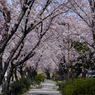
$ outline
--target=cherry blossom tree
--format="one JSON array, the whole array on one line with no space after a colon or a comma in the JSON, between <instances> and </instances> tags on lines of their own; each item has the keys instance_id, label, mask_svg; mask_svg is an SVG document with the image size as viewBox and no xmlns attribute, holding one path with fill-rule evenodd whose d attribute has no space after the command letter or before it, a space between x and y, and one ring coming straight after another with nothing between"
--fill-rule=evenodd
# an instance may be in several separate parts
<instances>
[{"instance_id":1,"label":"cherry blossom tree","mask_svg":"<svg viewBox=\"0 0 95 95\"><path fill-rule=\"evenodd\" d=\"M0 21L2 21L2 23L0 25L0 63L0 72L1 70L0 77L0 83L4 77L5 73L8 69L9 67L9 72L7 76L7 81L5 82L6 86L6 89L5 94L8 92L10 80L13 70L18 66L22 64L26 61L28 60L35 55L36 51L36 49L39 45L42 39L50 28L55 17L56 17L60 14L62 14L69 10L67 10L63 12L63 9L66 9L66 5L71 1L67 2L62 2L50 0L44 0L46 1L38 0L18 0L14 1L16 0L9 1L11 2L4 0L0 1L0 14L1 16Z\"/></svg>"},{"instance_id":2,"label":"cherry blossom tree","mask_svg":"<svg viewBox=\"0 0 95 95\"><path fill-rule=\"evenodd\" d=\"M77 52L75 48L71 47L71 41L69 44L69 51L68 48L68 41L72 39L74 41L78 40L81 42L86 42L89 47L93 52L94 50L95 37L94 28L94 4L93 0L88 0L90 1L84 0L63 0L65 1L59 0L9 0L11 1L5 0L0 1L0 30L0 79L0 83L1 83L7 70L9 70L7 77L6 85L6 89L5 93L9 90L9 86L11 75L12 77L12 72L17 70L19 69L22 74L22 69L26 67L27 66L28 73L29 77L31 77L30 72L34 71L38 68L35 68L38 66L42 68L42 69L47 75L49 79L50 77L50 72L52 72L56 67L57 65L60 68L60 60L64 54L64 56L66 61L65 66L68 62L68 53L69 55L69 60L73 60L78 58L80 56L78 52ZM36 62L37 62L34 58L39 59L38 55L42 55L38 65L36 66ZM69 25L69 32L68 29L68 25L59 25L59 23L68 23ZM26 63L26 66L23 65ZM61 56L58 55L63 55ZM34 67L33 65L34 62ZM31 82L30 78L29 79Z\"/></svg>"},{"instance_id":3,"label":"cherry blossom tree","mask_svg":"<svg viewBox=\"0 0 95 95\"><path fill-rule=\"evenodd\" d=\"M86 53L88 54L81 55L77 55L80 57L78 57L78 61L76 62L79 62L79 58L82 58L80 59L85 61L82 61L82 66L87 67L86 69L87 69L86 71L89 69L94 69L95 65L93 62L94 62L95 58L94 56L95 50L95 35L94 30L95 30L94 28L95 24L94 26L95 21L93 20L95 19L94 16L95 5L94 7L95 3L94 0L81 0L79 3L78 0L72 0L71 3L71 7L72 5L71 11L73 12L75 17L78 17L75 19L79 20L79 23L80 21L82 27L80 28L81 32L85 31L83 32L85 33L81 33L81 37L80 35L79 38L80 42L85 43L89 46L90 50ZM85 72L83 74L84 77L86 73L84 69L83 68L81 72ZM80 25L78 24L75 25L76 30L78 30L78 28L76 26ZM89 55L91 56L89 59L89 56L86 56ZM94 55L93 56L92 56L90 55ZM76 65L78 65L77 63ZM80 65L79 67L81 67ZM84 66L85 65L87 66ZM93 65L93 68L92 67Z\"/></svg>"},{"instance_id":4,"label":"cherry blossom tree","mask_svg":"<svg viewBox=\"0 0 95 95\"><path fill-rule=\"evenodd\" d=\"M43 72L46 73L47 77L47 79L50 79L50 74L52 71L51 72L52 68L52 65L50 63L45 65L44 64L46 63L44 63L41 69L42 69Z\"/></svg>"},{"instance_id":5,"label":"cherry blossom tree","mask_svg":"<svg viewBox=\"0 0 95 95\"><path fill-rule=\"evenodd\" d=\"M71 1L72 9L72 10L78 18L79 19L80 19L83 24L84 22L85 28L86 26L88 30L86 34L89 35L89 31L90 33L91 38L92 37L89 41L87 38L83 37L86 42L87 40L87 44L93 48L94 50L94 31L93 33L94 29L94 8L95 10L94 5L95 2L92 0L81 0L81 2L78 2L74 0Z\"/></svg>"},{"instance_id":6,"label":"cherry blossom tree","mask_svg":"<svg viewBox=\"0 0 95 95\"><path fill-rule=\"evenodd\" d=\"M66 64L68 61L68 51L67 44L68 40L71 39L74 41L78 40L83 43L86 43L91 50L91 52L94 52L94 31L93 33L94 28L92 24L93 24L94 20L93 16L94 14L93 15L94 9L93 11L94 7L94 3L93 0L88 0L90 1L84 0L71 0L69 4L68 2L68 6L63 10L67 12L65 13L67 14L58 16L54 19L52 24L54 24L50 28L52 32L46 35L48 36L46 40L44 40L44 47L45 49L48 48L48 53L50 48L51 52L51 54L49 53L52 57L54 57L52 53L52 50L54 54L55 53L56 57L59 51L59 49L60 49L60 54L63 53L64 53L66 60ZM69 43L70 48L69 51L69 60L73 60L78 58L79 56L80 58L80 55L76 50L75 48L71 48L71 44L73 43ZM62 23L60 22L64 23L68 23L69 25L69 33L68 32L68 28L65 24L65 26L57 24L59 23L57 22ZM46 61L49 58L51 57L47 57ZM68 38L68 34L69 35L69 39ZM49 44L47 45L45 45L45 44ZM58 47L62 47L60 48ZM84 62L83 64L85 64ZM68 10L69 9L71 10ZM50 42L52 43L49 43Z\"/></svg>"}]
</instances>

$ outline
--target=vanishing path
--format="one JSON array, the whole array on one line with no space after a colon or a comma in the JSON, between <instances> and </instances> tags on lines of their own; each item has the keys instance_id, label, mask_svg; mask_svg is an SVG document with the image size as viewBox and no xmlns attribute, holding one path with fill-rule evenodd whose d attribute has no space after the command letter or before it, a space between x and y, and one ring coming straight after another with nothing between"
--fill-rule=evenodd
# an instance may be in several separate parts
<instances>
[{"instance_id":1,"label":"vanishing path","mask_svg":"<svg viewBox=\"0 0 95 95\"><path fill-rule=\"evenodd\" d=\"M45 80L43 84L42 82L42 88L40 89L31 89L26 93L22 94L25 95L62 95L60 92L55 89L52 88L55 86L56 82L54 82L50 80Z\"/></svg>"}]
</instances>

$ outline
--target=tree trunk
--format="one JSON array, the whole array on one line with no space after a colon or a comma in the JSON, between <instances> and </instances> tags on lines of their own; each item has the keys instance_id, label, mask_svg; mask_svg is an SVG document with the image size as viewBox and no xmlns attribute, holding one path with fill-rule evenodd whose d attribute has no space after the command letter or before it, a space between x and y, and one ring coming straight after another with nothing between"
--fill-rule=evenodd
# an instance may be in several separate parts
<instances>
[{"instance_id":1,"label":"tree trunk","mask_svg":"<svg viewBox=\"0 0 95 95\"><path fill-rule=\"evenodd\" d=\"M29 70L28 72L28 81L31 82L31 81L32 77L31 79L31 74Z\"/></svg>"},{"instance_id":2,"label":"tree trunk","mask_svg":"<svg viewBox=\"0 0 95 95\"><path fill-rule=\"evenodd\" d=\"M22 68L23 70L23 66L20 66L19 69L20 69L19 72L21 76L22 79L24 76L24 74Z\"/></svg>"},{"instance_id":3,"label":"tree trunk","mask_svg":"<svg viewBox=\"0 0 95 95\"><path fill-rule=\"evenodd\" d=\"M90 5L92 16L92 29L94 44L93 42L94 49L95 47L95 1L93 0L88 0ZM93 3L93 1L94 1L94 2Z\"/></svg>"},{"instance_id":4,"label":"tree trunk","mask_svg":"<svg viewBox=\"0 0 95 95\"><path fill-rule=\"evenodd\" d=\"M0 85L2 82L2 54L0 54Z\"/></svg>"},{"instance_id":5,"label":"tree trunk","mask_svg":"<svg viewBox=\"0 0 95 95\"><path fill-rule=\"evenodd\" d=\"M33 77L35 81L35 77L37 74L37 73L35 69L32 73L31 78Z\"/></svg>"},{"instance_id":6,"label":"tree trunk","mask_svg":"<svg viewBox=\"0 0 95 95\"><path fill-rule=\"evenodd\" d=\"M8 95L9 89L10 80L13 70L13 68L10 68L10 71L8 72L7 79L4 83L4 80L2 86L3 91L3 95Z\"/></svg>"},{"instance_id":7,"label":"tree trunk","mask_svg":"<svg viewBox=\"0 0 95 95\"><path fill-rule=\"evenodd\" d=\"M16 70L17 72L17 68L15 68L15 72L13 73L15 73L15 77L16 81L18 81L17 74Z\"/></svg>"},{"instance_id":8,"label":"tree trunk","mask_svg":"<svg viewBox=\"0 0 95 95\"><path fill-rule=\"evenodd\" d=\"M86 78L86 73L87 73L85 69L86 68L82 68L84 69L84 72L82 72L82 77L85 78Z\"/></svg>"},{"instance_id":9,"label":"tree trunk","mask_svg":"<svg viewBox=\"0 0 95 95\"><path fill-rule=\"evenodd\" d=\"M47 79L50 79L50 73L46 73L47 77Z\"/></svg>"},{"instance_id":10,"label":"tree trunk","mask_svg":"<svg viewBox=\"0 0 95 95\"><path fill-rule=\"evenodd\" d=\"M2 84L2 74L0 73L0 84ZM1 71L0 71L1 72Z\"/></svg>"}]
</instances>

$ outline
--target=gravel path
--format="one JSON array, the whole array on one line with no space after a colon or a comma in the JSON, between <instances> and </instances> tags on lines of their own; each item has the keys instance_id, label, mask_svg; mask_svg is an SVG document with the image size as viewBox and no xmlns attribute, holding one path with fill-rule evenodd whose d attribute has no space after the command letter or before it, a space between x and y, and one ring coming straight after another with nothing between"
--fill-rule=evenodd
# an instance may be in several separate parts
<instances>
[{"instance_id":1,"label":"gravel path","mask_svg":"<svg viewBox=\"0 0 95 95\"><path fill-rule=\"evenodd\" d=\"M31 89L26 93L22 94L25 95L62 95L60 92L55 89L52 88L55 86L56 82L54 82L50 80L45 80L43 84L42 82L42 88L40 89Z\"/></svg>"}]
</instances>

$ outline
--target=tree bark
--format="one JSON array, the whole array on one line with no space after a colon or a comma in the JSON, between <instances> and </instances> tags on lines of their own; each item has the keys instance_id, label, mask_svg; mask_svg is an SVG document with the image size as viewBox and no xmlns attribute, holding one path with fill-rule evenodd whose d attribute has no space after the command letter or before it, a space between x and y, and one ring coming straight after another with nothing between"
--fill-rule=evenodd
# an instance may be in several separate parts
<instances>
[{"instance_id":1,"label":"tree bark","mask_svg":"<svg viewBox=\"0 0 95 95\"><path fill-rule=\"evenodd\" d=\"M29 70L28 71L28 80L31 84L32 81L31 78L32 80L31 75L31 74Z\"/></svg>"},{"instance_id":2,"label":"tree bark","mask_svg":"<svg viewBox=\"0 0 95 95\"><path fill-rule=\"evenodd\" d=\"M95 1L93 0L87 0L89 1L90 8L91 8L92 17L92 21L91 25L92 23L91 28L92 26L93 39L94 41L93 46L95 49Z\"/></svg>"},{"instance_id":3,"label":"tree bark","mask_svg":"<svg viewBox=\"0 0 95 95\"><path fill-rule=\"evenodd\" d=\"M0 54L0 85L2 82L2 54Z\"/></svg>"},{"instance_id":4,"label":"tree bark","mask_svg":"<svg viewBox=\"0 0 95 95\"><path fill-rule=\"evenodd\" d=\"M47 79L50 79L50 73L46 73L47 77Z\"/></svg>"},{"instance_id":5,"label":"tree bark","mask_svg":"<svg viewBox=\"0 0 95 95\"><path fill-rule=\"evenodd\" d=\"M17 74L16 70L17 72L17 68L15 68L15 77L16 81L18 81Z\"/></svg>"},{"instance_id":6,"label":"tree bark","mask_svg":"<svg viewBox=\"0 0 95 95\"><path fill-rule=\"evenodd\" d=\"M9 73L8 71L7 79L4 83L3 81L2 87L3 91L3 95L8 95L6 94L10 91L9 90L10 79L13 72L13 68L11 66Z\"/></svg>"}]
</instances>

